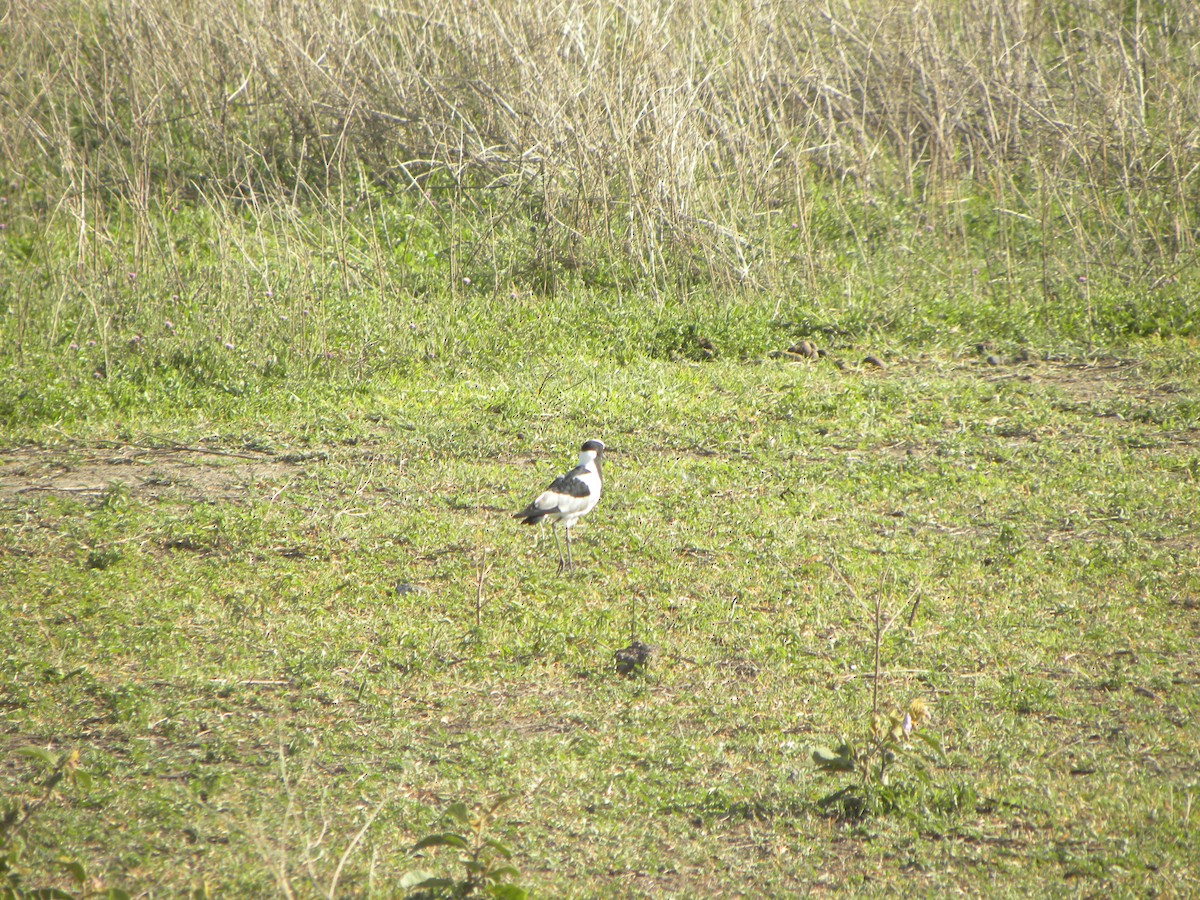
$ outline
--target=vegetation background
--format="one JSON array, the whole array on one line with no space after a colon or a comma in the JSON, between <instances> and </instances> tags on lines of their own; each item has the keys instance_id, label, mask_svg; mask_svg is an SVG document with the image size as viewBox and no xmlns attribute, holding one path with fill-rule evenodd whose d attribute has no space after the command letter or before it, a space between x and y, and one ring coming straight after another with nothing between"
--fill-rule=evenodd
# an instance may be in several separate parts
<instances>
[{"instance_id":1,"label":"vegetation background","mask_svg":"<svg viewBox=\"0 0 1200 900\"><path fill-rule=\"evenodd\" d=\"M456 800L481 811L512 794L489 821L522 874L456 875L436 891L528 888L541 896L775 894L801 891L1182 894L1200 891L1193 808L1200 786L1197 522L1200 424L1196 243L1200 200L1200 11L1188 0L491 2L8 0L0 9L0 546L2 775L6 805L0 860L10 890L395 895L409 870L469 871L412 847ZM609 493L581 531L579 574L557 578L543 544L507 518L590 437L610 444ZM878 730L915 698L928 702L928 752ZM812 749L842 744L875 763L846 775L809 762ZM656 647L646 668L623 678L611 654L637 636Z\"/></svg>"}]
</instances>

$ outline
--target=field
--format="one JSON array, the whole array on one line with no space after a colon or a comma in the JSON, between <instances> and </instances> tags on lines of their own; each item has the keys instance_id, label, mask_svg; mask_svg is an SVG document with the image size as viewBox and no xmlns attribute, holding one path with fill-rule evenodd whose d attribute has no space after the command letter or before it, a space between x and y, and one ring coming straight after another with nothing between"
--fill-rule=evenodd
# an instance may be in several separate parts
<instances>
[{"instance_id":1,"label":"field","mask_svg":"<svg viewBox=\"0 0 1200 900\"><path fill-rule=\"evenodd\" d=\"M0 896L897 896L1191 896L1200 892L1200 273L1200 16L1190 3L794 3L562 4L90 4L61 0L0 10L0 541ZM587 437L608 444L603 501L575 530L576 571L559 574L550 530L524 528L510 516L570 464ZM650 649L639 665L618 664L637 641Z\"/></svg>"}]
</instances>

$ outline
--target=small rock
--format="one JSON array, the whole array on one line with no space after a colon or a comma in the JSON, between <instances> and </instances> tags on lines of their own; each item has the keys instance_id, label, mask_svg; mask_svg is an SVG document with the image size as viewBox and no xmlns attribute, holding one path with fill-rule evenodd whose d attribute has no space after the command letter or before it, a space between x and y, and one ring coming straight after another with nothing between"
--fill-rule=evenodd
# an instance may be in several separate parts
<instances>
[{"instance_id":1,"label":"small rock","mask_svg":"<svg viewBox=\"0 0 1200 900\"><path fill-rule=\"evenodd\" d=\"M986 358L986 363L991 366L998 366L1002 363L996 355L989 354Z\"/></svg>"},{"instance_id":2,"label":"small rock","mask_svg":"<svg viewBox=\"0 0 1200 900\"><path fill-rule=\"evenodd\" d=\"M624 676L628 676L643 668L652 656L654 648L635 639L631 644L614 652L614 657L618 673Z\"/></svg>"},{"instance_id":3,"label":"small rock","mask_svg":"<svg viewBox=\"0 0 1200 900\"><path fill-rule=\"evenodd\" d=\"M875 355L869 355L863 358L863 364L882 369L886 368L885 364Z\"/></svg>"}]
</instances>

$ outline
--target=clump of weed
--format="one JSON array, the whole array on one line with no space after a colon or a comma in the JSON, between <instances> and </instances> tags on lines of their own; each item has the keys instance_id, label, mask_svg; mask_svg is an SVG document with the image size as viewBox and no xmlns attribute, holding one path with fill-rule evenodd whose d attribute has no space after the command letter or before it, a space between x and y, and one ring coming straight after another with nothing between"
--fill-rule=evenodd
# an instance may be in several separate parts
<instances>
[{"instance_id":1,"label":"clump of weed","mask_svg":"<svg viewBox=\"0 0 1200 900\"><path fill-rule=\"evenodd\" d=\"M649 349L651 356L671 360L685 360L699 362L715 359L718 355L718 350L715 344L701 332L695 324L690 323L685 325L674 325L660 329L651 341Z\"/></svg>"},{"instance_id":2,"label":"clump of weed","mask_svg":"<svg viewBox=\"0 0 1200 900\"><path fill-rule=\"evenodd\" d=\"M904 808L915 792L915 787L909 780L893 778L894 771L905 769L921 782L930 783L929 758L918 753L916 741L940 756L941 747L937 737L923 728L929 717L927 704L920 697L913 698L904 709L894 708L885 712L880 709L881 647L883 636L897 618L884 622L882 591L876 591L873 607L873 653L872 706L867 726L857 739L844 739L835 750L820 745L812 751L813 762L823 771L830 774L849 774L857 777L855 782L821 799L819 806L853 819L892 812ZM919 594L910 598L912 614L916 612ZM857 598L857 592L839 571L838 575Z\"/></svg>"},{"instance_id":3,"label":"clump of weed","mask_svg":"<svg viewBox=\"0 0 1200 900\"><path fill-rule=\"evenodd\" d=\"M837 810L847 817L856 818L893 811L904 806L905 794L912 792L908 785L893 783L892 771L904 765L919 774L924 781L929 780L924 760L914 752L913 739L923 742L937 753L942 752L936 736L921 729L927 718L927 707L922 699L914 698L904 710L894 709L886 713L872 712L865 734L856 744L845 740L834 750L824 747L814 748L812 757L817 766L827 773L852 773L858 777L858 781L822 799L819 804L824 808Z\"/></svg>"},{"instance_id":4,"label":"clump of weed","mask_svg":"<svg viewBox=\"0 0 1200 900\"><path fill-rule=\"evenodd\" d=\"M93 786L92 774L80 767L80 752L76 750L58 754L41 747L30 746L19 749L17 754L38 764L44 772L38 785L39 795L30 802L6 802L0 813L0 897L16 900L51 897L66 900L97 897L109 900L128 900L129 894L118 888L98 889L84 862L62 852L54 861L73 886L73 891L50 887L31 888L27 886L33 874L25 858L25 845L22 834L35 814L49 803L65 784L86 792Z\"/></svg>"},{"instance_id":5,"label":"clump of weed","mask_svg":"<svg viewBox=\"0 0 1200 900\"><path fill-rule=\"evenodd\" d=\"M433 900L439 898L495 897L504 900L524 900L528 892L511 881L519 876L519 871L511 864L512 850L488 834L489 826L495 815L510 799L506 797L498 800L485 810L472 815L465 803L455 802L446 809L443 818L452 830L433 832L419 839L412 848L413 854L442 847L458 851L457 862L461 868L458 876L441 876L427 870L412 870L402 877L400 886L410 892L410 896Z\"/></svg>"},{"instance_id":6,"label":"clump of weed","mask_svg":"<svg viewBox=\"0 0 1200 900\"><path fill-rule=\"evenodd\" d=\"M97 547L89 550L85 560L86 569L103 570L108 569L120 561L121 555L118 549L111 547Z\"/></svg>"}]
</instances>

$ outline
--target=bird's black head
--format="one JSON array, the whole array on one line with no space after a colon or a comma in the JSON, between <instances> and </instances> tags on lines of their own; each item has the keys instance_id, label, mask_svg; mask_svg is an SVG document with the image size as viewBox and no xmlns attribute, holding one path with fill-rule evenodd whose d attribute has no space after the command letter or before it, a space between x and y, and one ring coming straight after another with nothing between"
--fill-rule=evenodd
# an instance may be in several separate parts
<instances>
[{"instance_id":1,"label":"bird's black head","mask_svg":"<svg viewBox=\"0 0 1200 900\"><path fill-rule=\"evenodd\" d=\"M605 446L601 440L592 439L587 441L582 445L581 450L585 452L590 451L600 455L605 451Z\"/></svg>"}]
</instances>

